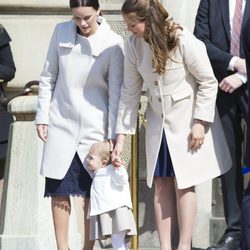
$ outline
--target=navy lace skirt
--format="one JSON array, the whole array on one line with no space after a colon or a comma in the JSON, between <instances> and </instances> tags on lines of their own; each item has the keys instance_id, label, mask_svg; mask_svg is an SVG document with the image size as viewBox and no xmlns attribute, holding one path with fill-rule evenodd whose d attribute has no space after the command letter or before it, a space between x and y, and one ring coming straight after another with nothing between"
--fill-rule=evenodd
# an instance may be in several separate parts
<instances>
[{"instance_id":1,"label":"navy lace skirt","mask_svg":"<svg viewBox=\"0 0 250 250\"><path fill-rule=\"evenodd\" d=\"M154 176L163 177L171 177L175 176L175 175L171 159L168 148L165 132L163 131L162 139L159 153L158 157L154 174Z\"/></svg>"},{"instance_id":2,"label":"navy lace skirt","mask_svg":"<svg viewBox=\"0 0 250 250\"><path fill-rule=\"evenodd\" d=\"M45 184L45 192L44 196L46 197L57 196L76 196L89 197L90 195L90 189L92 181L92 179L89 175L88 173L83 166L81 161L77 153L76 153L72 161L69 169L65 176L62 180L53 179L46 177Z\"/></svg>"}]
</instances>

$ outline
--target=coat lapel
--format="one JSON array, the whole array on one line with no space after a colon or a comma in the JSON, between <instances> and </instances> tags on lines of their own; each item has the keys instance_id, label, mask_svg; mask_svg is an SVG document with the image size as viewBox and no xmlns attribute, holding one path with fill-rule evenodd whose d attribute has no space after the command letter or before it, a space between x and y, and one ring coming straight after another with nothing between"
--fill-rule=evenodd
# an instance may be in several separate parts
<instances>
[{"instance_id":1,"label":"coat lapel","mask_svg":"<svg viewBox=\"0 0 250 250\"><path fill-rule=\"evenodd\" d=\"M219 0L219 3L222 15L224 27L225 27L226 34L227 36L229 42L230 40L230 27L229 10L229 1L227 0Z\"/></svg>"},{"instance_id":2,"label":"coat lapel","mask_svg":"<svg viewBox=\"0 0 250 250\"><path fill-rule=\"evenodd\" d=\"M64 30L62 34L62 39L59 43L59 46L62 47L73 48L75 44L76 38L76 26L75 22L71 20L70 22L69 20L69 25L65 25L64 28Z\"/></svg>"},{"instance_id":3,"label":"coat lapel","mask_svg":"<svg viewBox=\"0 0 250 250\"><path fill-rule=\"evenodd\" d=\"M98 29L94 35L88 38L91 49L92 55L97 57L98 56L102 53L104 46L105 48L105 43L104 43L107 32L110 28L110 27L107 23L104 18L99 17L101 23ZM62 36L62 39L59 44L60 47L72 48L75 46L76 38L76 32L77 28L75 22L71 20L70 22L69 20L69 25L65 25L63 34L68 34Z\"/></svg>"},{"instance_id":4,"label":"coat lapel","mask_svg":"<svg viewBox=\"0 0 250 250\"><path fill-rule=\"evenodd\" d=\"M244 27L246 22L250 16L250 0L246 0L246 3L244 13L242 24L242 27Z\"/></svg>"},{"instance_id":5,"label":"coat lapel","mask_svg":"<svg viewBox=\"0 0 250 250\"><path fill-rule=\"evenodd\" d=\"M92 55L96 57L98 57L103 51L104 46L105 48L105 43L107 32L110 28L109 24L106 22L104 18L100 17L98 17L99 19L100 25L95 34L93 36L95 37L90 37L91 41L90 44L92 51ZM92 39L93 38L95 39Z\"/></svg>"},{"instance_id":6,"label":"coat lapel","mask_svg":"<svg viewBox=\"0 0 250 250\"><path fill-rule=\"evenodd\" d=\"M247 21L250 16L250 0L246 0L246 3L244 11L242 23L241 30L241 34L242 34L244 28ZM244 54L242 42L242 37L241 35L240 41L240 55L243 59L244 57L245 59ZM245 106L245 107L247 111L247 106Z\"/></svg>"}]
</instances>

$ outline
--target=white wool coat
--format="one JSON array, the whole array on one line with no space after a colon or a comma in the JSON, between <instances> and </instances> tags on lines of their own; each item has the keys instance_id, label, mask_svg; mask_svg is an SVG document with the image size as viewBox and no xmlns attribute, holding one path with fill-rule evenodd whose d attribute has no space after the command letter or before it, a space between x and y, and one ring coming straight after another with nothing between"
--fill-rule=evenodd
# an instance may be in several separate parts
<instances>
[{"instance_id":1,"label":"white wool coat","mask_svg":"<svg viewBox=\"0 0 250 250\"><path fill-rule=\"evenodd\" d=\"M68 170L75 153L77 152L86 167L85 159L89 149L90 145L98 141L113 138L115 138L115 127L121 86L123 81L124 42L122 38L111 30L104 18L100 18L100 24L96 32L89 37L83 37L76 33L77 29L74 21L63 22L57 25L53 33L43 71L40 78L36 124L48 124L48 137L44 147L41 170L41 174L48 177L56 179L62 179Z\"/></svg>"},{"instance_id":2,"label":"white wool coat","mask_svg":"<svg viewBox=\"0 0 250 250\"><path fill-rule=\"evenodd\" d=\"M218 114L215 111L215 104L218 85L213 73L206 51L204 44L193 36L185 27L179 34L179 44L176 50L172 55L172 60L167 60L166 71L162 76L153 72L152 63L152 52L148 44L143 38L130 37L125 50L125 60L124 83L122 89L119 107L116 131L117 134L131 134L135 133L139 102L141 94L142 84L144 83L147 89L148 101L146 116L147 121L146 130L147 183L150 188L152 185L155 168L164 129L167 139L168 147L170 153L177 182L178 188L186 188L216 177L224 173L230 169L231 165L231 159ZM201 148L195 152L188 149L188 137L195 118L203 120L211 123L205 134L205 141Z\"/></svg>"}]
</instances>

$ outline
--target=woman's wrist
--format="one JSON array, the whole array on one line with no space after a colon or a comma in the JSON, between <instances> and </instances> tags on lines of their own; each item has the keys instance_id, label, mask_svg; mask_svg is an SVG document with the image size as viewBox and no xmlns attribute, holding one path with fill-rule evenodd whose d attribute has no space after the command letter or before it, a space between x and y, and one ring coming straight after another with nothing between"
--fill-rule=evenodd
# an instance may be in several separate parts
<instances>
[{"instance_id":1,"label":"woman's wrist","mask_svg":"<svg viewBox=\"0 0 250 250\"><path fill-rule=\"evenodd\" d=\"M200 119L194 119L194 123L198 124L196 123L201 124L204 126L207 126L208 124L208 122Z\"/></svg>"},{"instance_id":2,"label":"woman's wrist","mask_svg":"<svg viewBox=\"0 0 250 250\"><path fill-rule=\"evenodd\" d=\"M123 134L117 134L116 141L116 143L122 143L123 144L125 139L125 135Z\"/></svg>"}]
</instances>

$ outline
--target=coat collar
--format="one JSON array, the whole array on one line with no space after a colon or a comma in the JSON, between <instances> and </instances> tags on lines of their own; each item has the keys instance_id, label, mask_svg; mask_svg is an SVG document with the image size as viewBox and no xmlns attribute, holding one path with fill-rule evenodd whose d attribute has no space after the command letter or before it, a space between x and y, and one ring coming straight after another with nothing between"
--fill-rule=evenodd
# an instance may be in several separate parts
<instances>
[{"instance_id":1,"label":"coat collar","mask_svg":"<svg viewBox=\"0 0 250 250\"><path fill-rule=\"evenodd\" d=\"M98 21L100 24L97 30L94 34L87 38L87 37L84 39L88 40L90 46L92 51L92 56L97 56L102 52L105 45L104 41L107 39L107 33L110 29L109 25L103 17L98 17ZM67 22L67 26L66 24L64 28L63 26L63 33L68 35L64 35L59 43L59 46L62 47L73 48L75 45L77 33L76 34L77 27L74 21L72 20Z\"/></svg>"},{"instance_id":2,"label":"coat collar","mask_svg":"<svg viewBox=\"0 0 250 250\"><path fill-rule=\"evenodd\" d=\"M64 24L62 28L62 33L64 33L60 36L60 40L59 45L61 47L73 48L75 44L76 38L76 32L77 28L75 22L72 20L65 23Z\"/></svg>"}]
</instances>

